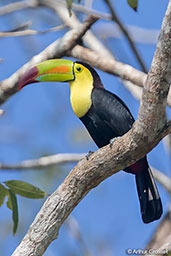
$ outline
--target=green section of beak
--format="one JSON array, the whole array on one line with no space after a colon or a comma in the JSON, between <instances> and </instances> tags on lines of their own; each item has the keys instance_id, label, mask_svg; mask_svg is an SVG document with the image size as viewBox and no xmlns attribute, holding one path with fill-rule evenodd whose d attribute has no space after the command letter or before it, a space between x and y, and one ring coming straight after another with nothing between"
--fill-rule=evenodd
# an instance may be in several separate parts
<instances>
[{"instance_id":1,"label":"green section of beak","mask_svg":"<svg viewBox=\"0 0 171 256\"><path fill-rule=\"evenodd\" d=\"M59 59L55 59L51 60L48 60L40 63L25 72L21 77L19 83L19 90L21 90L24 86L37 82L47 82L51 81L60 82L64 82L71 81L75 79L74 75L73 68L74 63L73 62L69 60Z\"/></svg>"},{"instance_id":2,"label":"green section of beak","mask_svg":"<svg viewBox=\"0 0 171 256\"><path fill-rule=\"evenodd\" d=\"M52 60L48 60L40 63L36 65L38 72L37 76L35 79L36 81L43 82L55 81L58 82L65 82L74 80L73 66L73 62L69 60L59 59L54 59Z\"/></svg>"}]
</instances>

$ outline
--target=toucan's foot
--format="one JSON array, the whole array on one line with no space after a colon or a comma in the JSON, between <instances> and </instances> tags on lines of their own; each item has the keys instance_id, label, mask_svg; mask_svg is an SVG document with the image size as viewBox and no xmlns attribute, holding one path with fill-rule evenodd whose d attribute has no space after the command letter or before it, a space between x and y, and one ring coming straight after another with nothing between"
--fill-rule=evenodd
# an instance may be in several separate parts
<instances>
[{"instance_id":1,"label":"toucan's foot","mask_svg":"<svg viewBox=\"0 0 171 256\"><path fill-rule=\"evenodd\" d=\"M86 159L89 160L89 158L94 152L93 151L89 151L87 155L86 154Z\"/></svg>"},{"instance_id":2,"label":"toucan's foot","mask_svg":"<svg viewBox=\"0 0 171 256\"><path fill-rule=\"evenodd\" d=\"M120 136L113 138L110 140L110 150L112 148L113 144L116 139L120 138Z\"/></svg>"},{"instance_id":3,"label":"toucan's foot","mask_svg":"<svg viewBox=\"0 0 171 256\"><path fill-rule=\"evenodd\" d=\"M110 141L110 149L112 149L113 144L116 138L112 138Z\"/></svg>"}]
</instances>

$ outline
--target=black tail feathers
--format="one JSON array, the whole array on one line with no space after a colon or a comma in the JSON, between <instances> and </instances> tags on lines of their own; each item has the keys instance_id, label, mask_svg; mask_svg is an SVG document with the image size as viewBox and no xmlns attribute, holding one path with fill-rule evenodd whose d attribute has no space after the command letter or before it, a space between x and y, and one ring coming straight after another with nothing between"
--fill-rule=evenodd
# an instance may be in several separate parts
<instances>
[{"instance_id":1,"label":"black tail feathers","mask_svg":"<svg viewBox=\"0 0 171 256\"><path fill-rule=\"evenodd\" d=\"M137 188L140 204L141 211L142 217L144 223L149 223L160 218L162 214L163 210L162 209L162 205L158 190L157 189L152 173L149 167L148 168L142 171L141 171L135 175Z\"/></svg>"}]
</instances>

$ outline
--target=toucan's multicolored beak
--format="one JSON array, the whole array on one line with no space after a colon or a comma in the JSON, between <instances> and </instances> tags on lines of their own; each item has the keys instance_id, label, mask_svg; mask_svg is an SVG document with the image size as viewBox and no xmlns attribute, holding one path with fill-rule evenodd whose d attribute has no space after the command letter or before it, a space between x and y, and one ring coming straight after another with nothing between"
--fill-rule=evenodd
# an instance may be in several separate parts
<instances>
[{"instance_id":1,"label":"toucan's multicolored beak","mask_svg":"<svg viewBox=\"0 0 171 256\"><path fill-rule=\"evenodd\" d=\"M69 60L59 59L55 59L51 60L48 60L40 63L33 67L29 70L20 78L19 85L19 90L20 90L25 86L32 83L39 82L47 82L51 81L60 82L64 82L71 81L75 79L74 75L73 68L74 63L73 62Z\"/></svg>"}]
</instances>

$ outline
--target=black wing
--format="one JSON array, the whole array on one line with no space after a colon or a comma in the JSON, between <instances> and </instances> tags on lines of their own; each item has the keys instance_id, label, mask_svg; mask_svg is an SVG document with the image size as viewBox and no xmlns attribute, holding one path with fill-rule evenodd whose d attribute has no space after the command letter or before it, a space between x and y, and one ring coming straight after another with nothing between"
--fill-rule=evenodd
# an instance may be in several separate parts
<instances>
[{"instance_id":1,"label":"black wing","mask_svg":"<svg viewBox=\"0 0 171 256\"><path fill-rule=\"evenodd\" d=\"M96 113L100 119L108 125L113 131L116 137L117 136L121 136L127 132L132 126L135 120L134 119L130 111L124 102L118 97L114 94L102 88L94 88L92 94L92 103Z\"/></svg>"}]
</instances>

